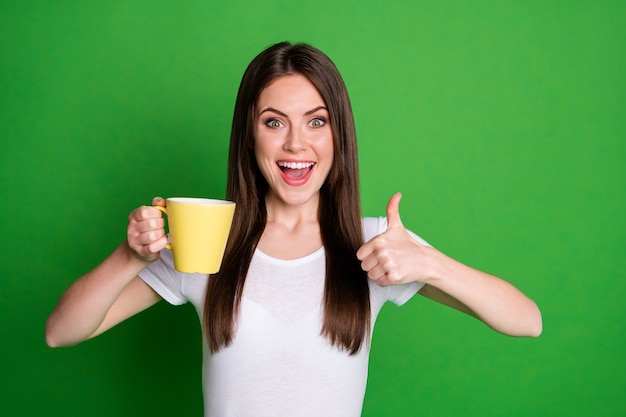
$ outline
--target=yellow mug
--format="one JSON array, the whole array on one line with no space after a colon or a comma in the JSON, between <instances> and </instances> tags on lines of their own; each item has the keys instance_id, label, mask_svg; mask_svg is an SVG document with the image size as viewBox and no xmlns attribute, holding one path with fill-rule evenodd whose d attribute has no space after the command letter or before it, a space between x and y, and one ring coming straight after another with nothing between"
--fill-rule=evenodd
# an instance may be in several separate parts
<instances>
[{"instance_id":1,"label":"yellow mug","mask_svg":"<svg viewBox=\"0 0 626 417\"><path fill-rule=\"evenodd\" d=\"M167 215L170 241L166 247L172 250L175 269L181 272L211 274L219 271L230 231L236 203L230 201L199 198L167 198L166 207L153 206Z\"/></svg>"}]
</instances>

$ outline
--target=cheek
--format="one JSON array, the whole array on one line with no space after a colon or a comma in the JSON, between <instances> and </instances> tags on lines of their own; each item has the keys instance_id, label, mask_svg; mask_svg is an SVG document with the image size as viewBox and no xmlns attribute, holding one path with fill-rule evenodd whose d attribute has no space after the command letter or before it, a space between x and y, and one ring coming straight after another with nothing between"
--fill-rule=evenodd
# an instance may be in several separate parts
<instances>
[{"instance_id":1,"label":"cheek","mask_svg":"<svg viewBox=\"0 0 626 417\"><path fill-rule=\"evenodd\" d=\"M266 138L264 138L262 134L260 136L259 134L255 132L255 138L253 142L253 148L257 161L264 156L268 154L268 142Z\"/></svg>"},{"instance_id":2,"label":"cheek","mask_svg":"<svg viewBox=\"0 0 626 417\"><path fill-rule=\"evenodd\" d=\"M267 161L266 155L263 151L263 150L258 147L255 147L254 154L257 165L261 171L266 171Z\"/></svg>"},{"instance_id":3,"label":"cheek","mask_svg":"<svg viewBox=\"0 0 626 417\"><path fill-rule=\"evenodd\" d=\"M326 138L326 139L323 144L323 151L326 156L326 157L330 159L331 163L334 158L334 142L331 134L330 137Z\"/></svg>"},{"instance_id":4,"label":"cheek","mask_svg":"<svg viewBox=\"0 0 626 417\"><path fill-rule=\"evenodd\" d=\"M328 162L327 167L327 171L325 175L327 180L333 175L332 172L335 164L334 159L335 161L334 148L334 142L332 138L332 133L329 138L324 144L323 150L325 158ZM333 174L337 176L337 173Z\"/></svg>"},{"instance_id":5,"label":"cheek","mask_svg":"<svg viewBox=\"0 0 626 417\"><path fill-rule=\"evenodd\" d=\"M262 138L256 139L255 137L254 145L253 143L254 149L253 148L256 163L264 178L268 181L268 176L272 170L272 156L271 147L269 143Z\"/></svg>"}]
</instances>

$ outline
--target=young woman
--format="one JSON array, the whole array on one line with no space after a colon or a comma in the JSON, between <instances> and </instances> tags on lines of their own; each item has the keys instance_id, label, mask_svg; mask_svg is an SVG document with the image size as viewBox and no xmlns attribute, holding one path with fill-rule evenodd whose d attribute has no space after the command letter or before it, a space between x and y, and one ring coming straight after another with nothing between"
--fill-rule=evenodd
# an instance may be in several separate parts
<instances>
[{"instance_id":1,"label":"young woman","mask_svg":"<svg viewBox=\"0 0 626 417\"><path fill-rule=\"evenodd\" d=\"M506 281L463 265L432 248L403 227L399 212L400 194L390 197L386 218L361 218L355 129L348 94L339 72L327 56L309 45L281 43L266 49L251 62L243 77L235 106L229 153L227 198L238 204L221 271L213 276L175 272L170 251L164 248L167 241L161 212L150 206L139 207L129 215L128 239L100 265L74 283L63 295L48 320L46 334L49 346L69 346L93 337L162 299L174 304L192 302L200 317L204 335L203 384L206 416L360 416L365 389L370 342L375 319L386 300L401 304L417 293L477 317L498 332L518 336L539 336L542 318L536 304ZM165 205L164 200L156 197L152 205Z\"/></svg>"}]
</instances>

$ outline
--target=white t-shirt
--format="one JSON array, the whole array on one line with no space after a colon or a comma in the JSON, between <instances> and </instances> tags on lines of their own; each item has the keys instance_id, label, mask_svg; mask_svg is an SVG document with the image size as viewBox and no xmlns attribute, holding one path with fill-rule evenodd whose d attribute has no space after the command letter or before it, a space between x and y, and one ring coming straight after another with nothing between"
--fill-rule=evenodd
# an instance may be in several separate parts
<instances>
[{"instance_id":1,"label":"white t-shirt","mask_svg":"<svg viewBox=\"0 0 626 417\"><path fill-rule=\"evenodd\" d=\"M215 354L211 353L203 336L203 384L205 417L307 417L357 417L361 415L368 371L369 343L365 343L357 354L352 356L332 345L321 335L325 264L324 247L306 256L292 260L275 259L256 249L251 262L242 297L240 314L233 343ZM176 305L191 301L202 321L207 275L181 273L174 270L171 252L164 249L159 259L140 273L140 277L167 301ZM370 280L371 319L373 329L376 318L384 303L389 300L401 306L424 285L419 283L381 287ZM365 242L385 231L386 218L364 218L363 222ZM422 239L412 234L419 241L427 245Z\"/></svg>"}]
</instances>

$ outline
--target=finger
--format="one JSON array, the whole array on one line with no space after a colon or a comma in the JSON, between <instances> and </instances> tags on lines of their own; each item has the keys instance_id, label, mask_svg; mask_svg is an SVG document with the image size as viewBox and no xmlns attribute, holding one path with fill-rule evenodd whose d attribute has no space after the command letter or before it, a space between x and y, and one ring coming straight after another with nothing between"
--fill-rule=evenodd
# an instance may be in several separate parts
<instances>
[{"instance_id":1,"label":"finger","mask_svg":"<svg viewBox=\"0 0 626 417\"><path fill-rule=\"evenodd\" d=\"M361 262L361 267L363 271L368 272L374 268L379 262L377 257L373 256L366 256Z\"/></svg>"},{"instance_id":2,"label":"finger","mask_svg":"<svg viewBox=\"0 0 626 417\"><path fill-rule=\"evenodd\" d=\"M150 262L156 260L159 256L159 252L167 245L167 240L164 238L160 240L149 245L139 246L135 248L130 247L135 251L137 255L143 259L150 261Z\"/></svg>"},{"instance_id":3,"label":"finger","mask_svg":"<svg viewBox=\"0 0 626 417\"><path fill-rule=\"evenodd\" d=\"M152 218L141 221L134 222L132 226L133 230L134 230L138 233L144 233L152 231L164 231L164 227L165 221L161 218Z\"/></svg>"},{"instance_id":4,"label":"finger","mask_svg":"<svg viewBox=\"0 0 626 417\"><path fill-rule=\"evenodd\" d=\"M360 247L357 252L356 255L358 260L362 261L368 257L373 251L373 245L368 242Z\"/></svg>"},{"instance_id":5,"label":"finger","mask_svg":"<svg viewBox=\"0 0 626 417\"><path fill-rule=\"evenodd\" d=\"M162 236L157 240L148 245L148 249L150 253L157 253L161 251L161 250L165 248L168 242L167 237L163 236Z\"/></svg>"},{"instance_id":6,"label":"finger","mask_svg":"<svg viewBox=\"0 0 626 417\"><path fill-rule=\"evenodd\" d=\"M152 203L153 206L158 205L156 206L161 206L165 207L166 205L166 200L165 200L161 197L158 196L153 198Z\"/></svg>"},{"instance_id":7,"label":"finger","mask_svg":"<svg viewBox=\"0 0 626 417\"><path fill-rule=\"evenodd\" d=\"M158 230L139 234L129 235L128 238L128 243L130 247L142 257L157 253L167 245L167 238L162 230Z\"/></svg>"},{"instance_id":8,"label":"finger","mask_svg":"<svg viewBox=\"0 0 626 417\"><path fill-rule=\"evenodd\" d=\"M375 280L376 284L381 287L384 287L392 285L390 281L388 279L386 275L383 276L379 278L380 279Z\"/></svg>"},{"instance_id":9,"label":"finger","mask_svg":"<svg viewBox=\"0 0 626 417\"><path fill-rule=\"evenodd\" d=\"M151 206L141 206L133 211L130 215L130 218L136 221L142 221L154 218L162 218L162 214L161 211Z\"/></svg>"},{"instance_id":10,"label":"finger","mask_svg":"<svg viewBox=\"0 0 626 417\"><path fill-rule=\"evenodd\" d=\"M377 268L367 273L370 280L375 282L378 286L383 287L393 285L393 283L390 279L389 274L384 271L385 270Z\"/></svg>"},{"instance_id":11,"label":"finger","mask_svg":"<svg viewBox=\"0 0 626 417\"><path fill-rule=\"evenodd\" d=\"M367 272L368 278L372 280L377 282L382 278L386 276L386 272L382 266L380 265L376 265L376 266L368 271Z\"/></svg>"},{"instance_id":12,"label":"finger","mask_svg":"<svg viewBox=\"0 0 626 417\"><path fill-rule=\"evenodd\" d=\"M400 217L399 210L399 206L402 195L401 193L395 193L390 199L387 206L387 230L394 228L404 228Z\"/></svg>"}]
</instances>

